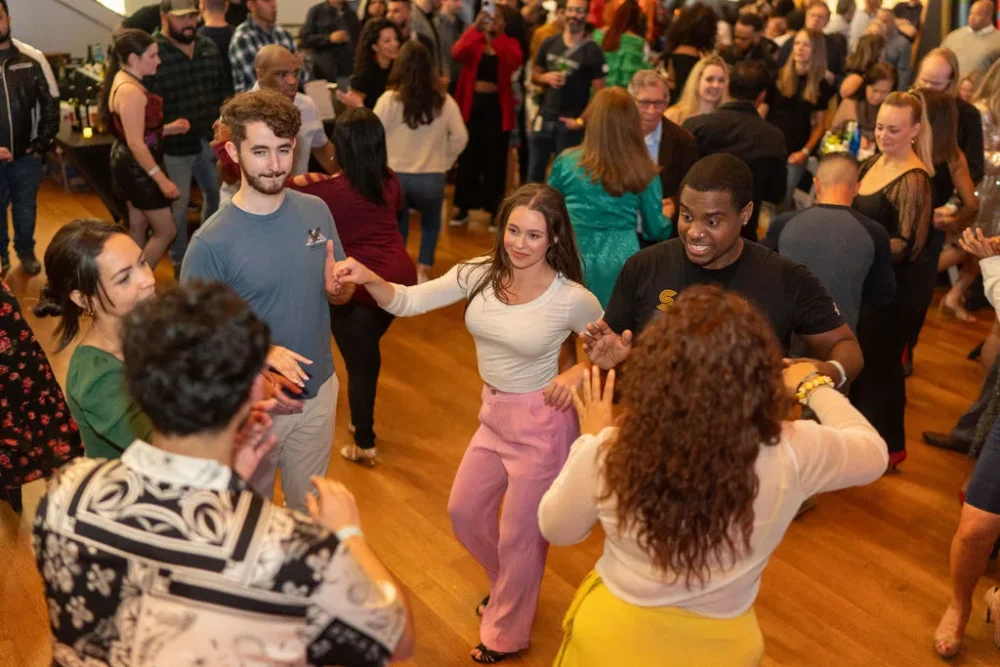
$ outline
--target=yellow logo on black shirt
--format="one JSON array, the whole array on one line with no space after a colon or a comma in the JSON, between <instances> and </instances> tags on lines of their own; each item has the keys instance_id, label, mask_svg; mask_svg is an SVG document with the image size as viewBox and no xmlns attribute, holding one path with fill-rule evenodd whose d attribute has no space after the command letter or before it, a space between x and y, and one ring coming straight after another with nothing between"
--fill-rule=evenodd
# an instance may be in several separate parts
<instances>
[{"instance_id":1,"label":"yellow logo on black shirt","mask_svg":"<svg viewBox=\"0 0 1000 667\"><path fill-rule=\"evenodd\" d=\"M671 289L666 289L660 292L659 297L660 304L656 307L659 311L665 311L674 304L675 298L678 294L677 292Z\"/></svg>"}]
</instances>

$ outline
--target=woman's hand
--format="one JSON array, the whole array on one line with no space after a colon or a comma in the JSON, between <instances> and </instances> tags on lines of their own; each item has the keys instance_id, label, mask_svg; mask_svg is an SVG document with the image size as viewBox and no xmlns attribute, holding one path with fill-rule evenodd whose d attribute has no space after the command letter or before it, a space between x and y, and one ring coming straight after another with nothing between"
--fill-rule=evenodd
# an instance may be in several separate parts
<instances>
[{"instance_id":1,"label":"woman's hand","mask_svg":"<svg viewBox=\"0 0 1000 667\"><path fill-rule=\"evenodd\" d=\"M306 495L306 503L310 516L318 523L334 533L346 526L360 526L360 517L354 496L342 483L327 479L314 476L311 480L317 492L315 496L311 494Z\"/></svg>"},{"instance_id":2,"label":"woman's hand","mask_svg":"<svg viewBox=\"0 0 1000 667\"><path fill-rule=\"evenodd\" d=\"M818 372L816 365L809 362L799 361L786 366L783 372L783 378L786 389L789 395L794 397L803 381L809 376Z\"/></svg>"},{"instance_id":3,"label":"woman's hand","mask_svg":"<svg viewBox=\"0 0 1000 667\"><path fill-rule=\"evenodd\" d=\"M808 152L804 150L799 150L789 155L787 162L792 165L800 165L805 163L809 156Z\"/></svg>"},{"instance_id":4,"label":"woman's hand","mask_svg":"<svg viewBox=\"0 0 1000 667\"><path fill-rule=\"evenodd\" d=\"M959 239L959 243L962 248L979 259L983 259L997 255L1000 244L1000 237L987 238L979 228L966 228Z\"/></svg>"},{"instance_id":5,"label":"woman's hand","mask_svg":"<svg viewBox=\"0 0 1000 667\"><path fill-rule=\"evenodd\" d=\"M560 411L566 411L573 403L572 390L580 386L585 370L585 366L578 364L568 370L556 376L543 391L544 403Z\"/></svg>"},{"instance_id":6,"label":"woman's hand","mask_svg":"<svg viewBox=\"0 0 1000 667\"><path fill-rule=\"evenodd\" d=\"M933 209L933 217L932 222L935 228L947 232L952 232L956 230L958 220L956 214L957 210L954 205L946 205Z\"/></svg>"},{"instance_id":7,"label":"woman's hand","mask_svg":"<svg viewBox=\"0 0 1000 667\"><path fill-rule=\"evenodd\" d=\"M573 388L572 392L573 400L578 416L581 434L597 435L605 428L613 424L613 410L612 403L614 392L615 370L608 371L603 393L600 384L600 369L595 365L591 370L584 370L584 376L579 388Z\"/></svg>"},{"instance_id":8,"label":"woman's hand","mask_svg":"<svg viewBox=\"0 0 1000 667\"><path fill-rule=\"evenodd\" d=\"M274 401L274 406L268 411L274 414L285 415L301 413L304 407L304 402L293 397L302 395L302 388L281 374L273 371L264 371L262 375L264 379L264 387L266 399Z\"/></svg>"},{"instance_id":9,"label":"woman's hand","mask_svg":"<svg viewBox=\"0 0 1000 667\"><path fill-rule=\"evenodd\" d=\"M155 179L158 186L163 194L167 199L174 200L180 198L180 193L178 188L170 179L164 176L160 179Z\"/></svg>"},{"instance_id":10,"label":"woman's hand","mask_svg":"<svg viewBox=\"0 0 1000 667\"><path fill-rule=\"evenodd\" d=\"M312 361L284 347L273 345L269 351L266 360L266 365L300 387L304 387L304 383L308 380L308 376L302 369L299 364L312 365Z\"/></svg>"},{"instance_id":11,"label":"woman's hand","mask_svg":"<svg viewBox=\"0 0 1000 667\"><path fill-rule=\"evenodd\" d=\"M363 286L375 280L376 278L375 274L364 265L354 258L348 257L348 258L335 264L333 275L336 281L343 284L348 283Z\"/></svg>"},{"instance_id":12,"label":"woman's hand","mask_svg":"<svg viewBox=\"0 0 1000 667\"><path fill-rule=\"evenodd\" d=\"M336 93L337 99L348 108L359 108L363 106L364 102L360 94L353 90L351 90L344 92L338 90Z\"/></svg>"},{"instance_id":13,"label":"woman's hand","mask_svg":"<svg viewBox=\"0 0 1000 667\"><path fill-rule=\"evenodd\" d=\"M477 30L484 33L488 32L493 20L493 16L485 11L480 11L476 17L473 26Z\"/></svg>"},{"instance_id":14,"label":"woman's hand","mask_svg":"<svg viewBox=\"0 0 1000 667\"><path fill-rule=\"evenodd\" d=\"M163 131L163 135L170 136L186 134L189 131L191 126L189 120L181 118L164 125Z\"/></svg>"}]
</instances>

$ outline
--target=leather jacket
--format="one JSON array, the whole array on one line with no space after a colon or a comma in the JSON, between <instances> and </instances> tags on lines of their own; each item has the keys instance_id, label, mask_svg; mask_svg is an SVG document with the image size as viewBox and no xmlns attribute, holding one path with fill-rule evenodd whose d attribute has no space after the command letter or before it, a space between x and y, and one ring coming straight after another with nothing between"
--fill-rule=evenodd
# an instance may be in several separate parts
<instances>
[{"instance_id":1,"label":"leather jacket","mask_svg":"<svg viewBox=\"0 0 1000 667\"><path fill-rule=\"evenodd\" d=\"M8 57L0 65L0 145L9 149L15 160L30 151L42 155L49 149L59 131L59 97L54 93L41 63L37 58L43 56L32 54L12 43Z\"/></svg>"}]
</instances>

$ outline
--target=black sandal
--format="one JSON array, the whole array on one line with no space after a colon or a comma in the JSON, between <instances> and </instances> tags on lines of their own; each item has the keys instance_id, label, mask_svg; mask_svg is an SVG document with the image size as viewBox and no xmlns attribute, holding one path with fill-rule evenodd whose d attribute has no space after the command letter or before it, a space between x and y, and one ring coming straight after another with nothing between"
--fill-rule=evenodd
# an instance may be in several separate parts
<instances>
[{"instance_id":1,"label":"black sandal","mask_svg":"<svg viewBox=\"0 0 1000 667\"><path fill-rule=\"evenodd\" d=\"M472 657L475 662L482 664L493 664L501 662L506 659L518 655L518 651L506 653L490 650L482 642L476 647L480 652L480 658Z\"/></svg>"},{"instance_id":2,"label":"black sandal","mask_svg":"<svg viewBox=\"0 0 1000 667\"><path fill-rule=\"evenodd\" d=\"M482 617L486 607L488 604L490 599L490 595L488 593L483 599L477 606L475 612L477 616Z\"/></svg>"}]
</instances>

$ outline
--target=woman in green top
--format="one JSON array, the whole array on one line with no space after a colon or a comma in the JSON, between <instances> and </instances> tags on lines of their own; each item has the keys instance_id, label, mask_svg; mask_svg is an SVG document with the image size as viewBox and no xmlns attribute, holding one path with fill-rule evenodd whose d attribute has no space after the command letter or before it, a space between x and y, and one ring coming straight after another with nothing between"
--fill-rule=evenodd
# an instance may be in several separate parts
<instances>
[{"instance_id":1,"label":"woman in green top","mask_svg":"<svg viewBox=\"0 0 1000 667\"><path fill-rule=\"evenodd\" d=\"M59 230L48 247L44 259L48 280L35 311L37 315L61 317L56 332L59 337L59 350L68 346L81 331L81 320L85 315L91 320L71 358L66 379L66 394L70 410L80 429L86 456L115 459L136 439L149 440L153 430L150 421L125 392L120 333L121 321L139 302L155 296L155 282L152 270L138 245L120 228L98 220L74 220Z\"/></svg>"},{"instance_id":2,"label":"woman in green top","mask_svg":"<svg viewBox=\"0 0 1000 667\"><path fill-rule=\"evenodd\" d=\"M619 272L628 258L639 250L636 222L641 222L641 233L651 241L666 240L672 229L672 222L662 214L663 196L657 165L650 156L643 137L638 109L628 93L620 88L605 88L595 96L589 110L584 139L580 147L564 151L554 162L547 183L563 194L584 264L584 282L606 307Z\"/></svg>"},{"instance_id":3,"label":"woman in green top","mask_svg":"<svg viewBox=\"0 0 1000 667\"><path fill-rule=\"evenodd\" d=\"M602 47L608 69L606 80L606 86L627 87L636 71L650 68L647 45L642 36L645 32L645 18L636 0L627 0L618 9L606 31L597 29L594 33L594 41Z\"/></svg>"}]
</instances>

